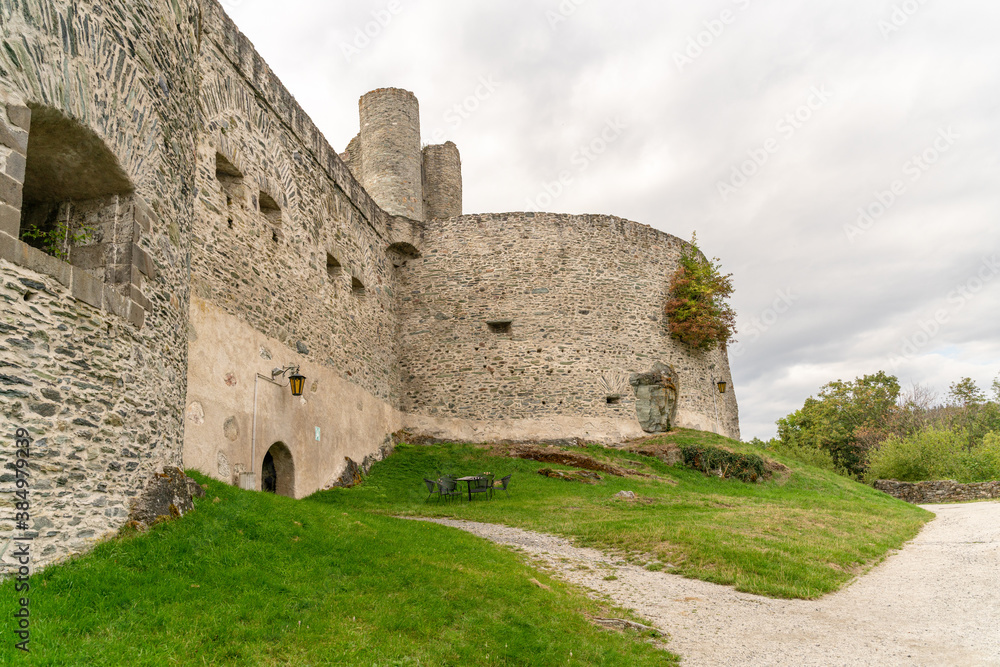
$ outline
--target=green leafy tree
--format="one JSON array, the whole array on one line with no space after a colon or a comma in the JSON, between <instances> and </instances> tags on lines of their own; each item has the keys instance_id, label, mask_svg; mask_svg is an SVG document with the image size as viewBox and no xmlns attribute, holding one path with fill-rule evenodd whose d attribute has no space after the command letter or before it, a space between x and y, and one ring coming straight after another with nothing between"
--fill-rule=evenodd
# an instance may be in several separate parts
<instances>
[{"instance_id":1,"label":"green leafy tree","mask_svg":"<svg viewBox=\"0 0 1000 667\"><path fill-rule=\"evenodd\" d=\"M988 433L1000 430L1000 405L996 402L988 402L984 391L970 378L966 377L950 385L949 394L949 403L957 410L951 424L954 428L963 430L966 435L966 449L970 452L982 443ZM996 392L998 382L994 379L994 392Z\"/></svg>"},{"instance_id":2,"label":"green leafy tree","mask_svg":"<svg viewBox=\"0 0 1000 667\"><path fill-rule=\"evenodd\" d=\"M836 466L857 477L861 477L865 469L866 453L892 434L889 426L896 411L900 388L897 377L879 371L848 382L837 380L824 385L816 398L808 397L801 409L777 421L779 439L784 447L813 448L829 452Z\"/></svg>"},{"instance_id":3,"label":"green leafy tree","mask_svg":"<svg viewBox=\"0 0 1000 667\"><path fill-rule=\"evenodd\" d=\"M720 259L709 260L697 247L696 235L692 235L691 245L682 252L677 269L671 278L669 288L670 297L664 309L671 336L695 349L708 350L718 345L724 346L735 341L735 312L727 302L733 291L732 274L723 275L720 271Z\"/></svg>"},{"instance_id":4,"label":"green leafy tree","mask_svg":"<svg viewBox=\"0 0 1000 667\"><path fill-rule=\"evenodd\" d=\"M949 392L949 396L951 404L968 409L972 407L977 407L982 405L986 400L985 394L971 378L966 377L957 382L950 385Z\"/></svg>"}]
</instances>

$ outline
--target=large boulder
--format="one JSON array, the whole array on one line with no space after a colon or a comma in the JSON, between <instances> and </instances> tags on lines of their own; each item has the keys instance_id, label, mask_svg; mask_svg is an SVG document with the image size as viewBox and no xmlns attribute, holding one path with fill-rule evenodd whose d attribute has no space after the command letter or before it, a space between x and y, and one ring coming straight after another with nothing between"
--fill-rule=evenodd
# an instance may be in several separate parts
<instances>
[{"instance_id":1,"label":"large boulder","mask_svg":"<svg viewBox=\"0 0 1000 667\"><path fill-rule=\"evenodd\" d=\"M165 467L161 473L154 473L141 495L133 501L128 521L148 526L160 521L174 519L194 509L193 498L205 496L205 490L194 480L186 476L179 467Z\"/></svg>"},{"instance_id":2,"label":"large boulder","mask_svg":"<svg viewBox=\"0 0 1000 667\"><path fill-rule=\"evenodd\" d=\"M629 381L635 392L637 417L642 429L649 433L663 433L669 431L676 418L678 389L676 372L670 365L657 362L649 373L632 373Z\"/></svg>"}]
</instances>

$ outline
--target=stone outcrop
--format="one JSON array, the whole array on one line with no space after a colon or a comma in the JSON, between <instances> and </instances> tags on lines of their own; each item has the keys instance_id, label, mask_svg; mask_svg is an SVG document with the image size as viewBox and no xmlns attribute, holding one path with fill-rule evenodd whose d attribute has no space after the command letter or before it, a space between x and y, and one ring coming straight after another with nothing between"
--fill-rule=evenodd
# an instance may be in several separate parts
<instances>
[{"instance_id":1,"label":"stone outcrop","mask_svg":"<svg viewBox=\"0 0 1000 667\"><path fill-rule=\"evenodd\" d=\"M562 465L594 471L602 472L620 477L628 475L642 475L642 473L599 461L593 457L577 452L568 451L555 447L548 447L529 444L520 444L508 446L496 446L493 450L497 455Z\"/></svg>"},{"instance_id":2,"label":"stone outcrop","mask_svg":"<svg viewBox=\"0 0 1000 667\"><path fill-rule=\"evenodd\" d=\"M660 443L658 444L640 444L626 447L626 451L631 451L638 454L655 458L668 465L674 465L679 463L683 463L684 458L681 450L679 446L673 443Z\"/></svg>"},{"instance_id":3,"label":"stone outcrop","mask_svg":"<svg viewBox=\"0 0 1000 667\"><path fill-rule=\"evenodd\" d=\"M953 480L927 481L913 483L894 480L878 480L873 483L874 488L907 502L915 504L926 504L983 500L1000 498L1000 481L963 484Z\"/></svg>"},{"instance_id":4,"label":"stone outcrop","mask_svg":"<svg viewBox=\"0 0 1000 667\"><path fill-rule=\"evenodd\" d=\"M149 526L157 522L179 517L194 509L193 497L205 497L205 491L197 482L186 475L179 467L165 467L163 472L154 474L144 490L133 502L129 516L129 520Z\"/></svg>"},{"instance_id":5,"label":"stone outcrop","mask_svg":"<svg viewBox=\"0 0 1000 667\"><path fill-rule=\"evenodd\" d=\"M597 473L585 470L563 471L554 470L549 468L541 468L537 472L541 475L551 478L569 481L576 481L588 484L594 484L602 479Z\"/></svg>"},{"instance_id":6,"label":"stone outcrop","mask_svg":"<svg viewBox=\"0 0 1000 667\"><path fill-rule=\"evenodd\" d=\"M349 457L345 457L345 469L323 488L349 488L361 483L364 476L368 474L372 466L377 462L385 459L392 453L395 447L395 436L387 440L375 453L365 456L360 465Z\"/></svg>"},{"instance_id":7,"label":"stone outcrop","mask_svg":"<svg viewBox=\"0 0 1000 667\"><path fill-rule=\"evenodd\" d=\"M629 382L635 391L636 413L643 430L649 433L660 433L669 431L676 418L678 390L677 375L672 366L657 361L650 372L631 374Z\"/></svg>"}]
</instances>

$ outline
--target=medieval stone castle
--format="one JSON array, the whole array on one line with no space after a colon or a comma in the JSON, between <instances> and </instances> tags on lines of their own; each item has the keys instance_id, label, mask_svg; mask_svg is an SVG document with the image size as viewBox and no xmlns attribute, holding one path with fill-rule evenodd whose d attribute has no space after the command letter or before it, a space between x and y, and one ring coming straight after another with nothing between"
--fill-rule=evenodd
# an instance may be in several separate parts
<instances>
[{"instance_id":1,"label":"medieval stone castle","mask_svg":"<svg viewBox=\"0 0 1000 667\"><path fill-rule=\"evenodd\" d=\"M460 153L453 143L421 147L418 104L412 93L388 87L360 99L360 132L341 155L336 152L214 0L108 0L98 3L57 0L0 0L0 449L0 550L14 534L14 431L30 430L31 525L38 566L84 549L125 522L132 500L165 464L192 468L234 484L301 497L334 483L348 462L382 457L397 431L462 441L578 439L610 443L679 425L740 437L735 393L718 393L716 382L731 382L725 349L697 353L671 339L662 315L669 281L686 242L644 225L611 216L539 213L463 214ZM287 378L296 372L305 378L302 396L292 396Z\"/></svg>"}]
</instances>

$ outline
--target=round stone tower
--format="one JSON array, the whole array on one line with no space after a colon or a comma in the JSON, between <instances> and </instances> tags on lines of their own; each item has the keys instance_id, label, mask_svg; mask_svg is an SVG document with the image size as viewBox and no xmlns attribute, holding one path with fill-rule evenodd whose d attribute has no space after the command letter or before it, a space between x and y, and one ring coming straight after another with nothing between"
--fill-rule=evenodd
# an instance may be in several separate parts
<instances>
[{"instance_id":1,"label":"round stone tower","mask_svg":"<svg viewBox=\"0 0 1000 667\"><path fill-rule=\"evenodd\" d=\"M462 180L460 155L457 147L453 142L449 141L443 144L426 146L423 151L423 177L424 213L427 220L448 218L462 215Z\"/></svg>"},{"instance_id":2,"label":"round stone tower","mask_svg":"<svg viewBox=\"0 0 1000 667\"><path fill-rule=\"evenodd\" d=\"M422 162L418 101L410 91L394 88L382 88L370 92L361 97L359 102L360 122L361 183L377 204L390 214L401 215L416 220L424 220L423 203Z\"/></svg>"}]
</instances>

